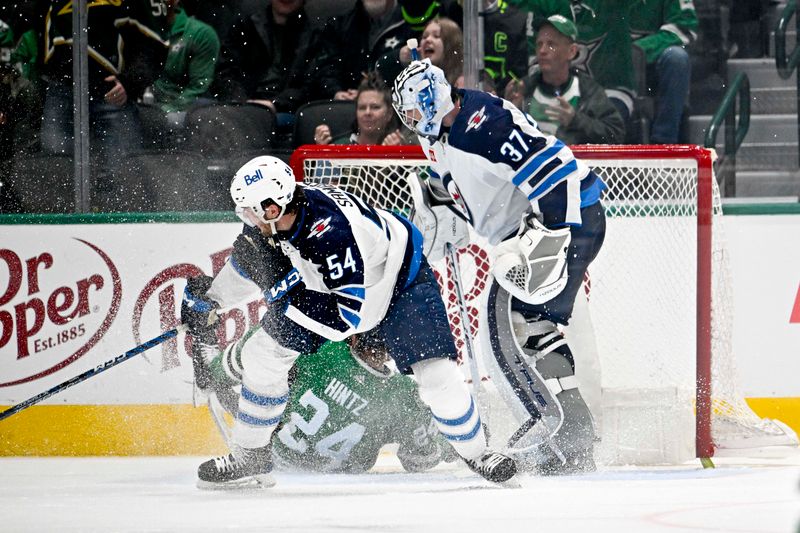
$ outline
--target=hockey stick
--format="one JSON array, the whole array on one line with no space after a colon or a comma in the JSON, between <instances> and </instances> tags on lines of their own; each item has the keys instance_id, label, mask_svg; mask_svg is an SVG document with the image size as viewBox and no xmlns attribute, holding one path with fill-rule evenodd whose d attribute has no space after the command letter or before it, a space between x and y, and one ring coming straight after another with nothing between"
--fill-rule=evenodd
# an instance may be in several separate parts
<instances>
[{"instance_id":1,"label":"hockey stick","mask_svg":"<svg viewBox=\"0 0 800 533\"><path fill-rule=\"evenodd\" d=\"M213 391L208 394L208 408L212 418L226 445L230 446L232 441L232 429L226 422L224 417L225 409L222 405L215 391Z\"/></svg>"},{"instance_id":2,"label":"hockey stick","mask_svg":"<svg viewBox=\"0 0 800 533\"><path fill-rule=\"evenodd\" d=\"M461 278L459 265L455 249L451 242L446 242L446 251L453 269L453 280L456 292L457 302L464 340L473 386L473 392L488 424L489 413L488 399L481 380L476 357L471 330L471 324L466 306Z\"/></svg>"},{"instance_id":3,"label":"hockey stick","mask_svg":"<svg viewBox=\"0 0 800 533\"><path fill-rule=\"evenodd\" d=\"M161 344L166 341L175 337L179 334L188 330L188 326L183 324L139 345L114 358L86 371L27 400L11 407L0 413L0 421L5 419L21 411L70 387L86 380L102 372L150 349Z\"/></svg>"}]
</instances>

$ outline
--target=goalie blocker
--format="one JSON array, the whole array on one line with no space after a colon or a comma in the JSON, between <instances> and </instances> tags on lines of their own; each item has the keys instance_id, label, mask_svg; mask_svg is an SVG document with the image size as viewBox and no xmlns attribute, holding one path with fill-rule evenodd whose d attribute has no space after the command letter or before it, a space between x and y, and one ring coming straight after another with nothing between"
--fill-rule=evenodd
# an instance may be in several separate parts
<instances>
[{"instance_id":1,"label":"goalie blocker","mask_svg":"<svg viewBox=\"0 0 800 533\"><path fill-rule=\"evenodd\" d=\"M565 288L568 279L567 268L567 252L571 239L570 228L547 229L532 212L523 215L518 235L501 243L495 248L492 272L499 284L511 295L524 302L536 305L544 303L555 297Z\"/></svg>"}]
</instances>

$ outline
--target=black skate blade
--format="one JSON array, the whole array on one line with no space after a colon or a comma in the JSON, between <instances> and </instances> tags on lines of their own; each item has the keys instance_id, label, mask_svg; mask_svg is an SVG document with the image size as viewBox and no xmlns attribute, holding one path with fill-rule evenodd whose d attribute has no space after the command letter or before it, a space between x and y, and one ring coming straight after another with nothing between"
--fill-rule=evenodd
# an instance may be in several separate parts
<instances>
[{"instance_id":1,"label":"black skate blade","mask_svg":"<svg viewBox=\"0 0 800 533\"><path fill-rule=\"evenodd\" d=\"M248 476L240 479L224 482L213 482L201 480L197 480L197 488L202 490L221 491L254 490L261 490L275 486L276 481L271 474L260 474L253 476Z\"/></svg>"}]
</instances>

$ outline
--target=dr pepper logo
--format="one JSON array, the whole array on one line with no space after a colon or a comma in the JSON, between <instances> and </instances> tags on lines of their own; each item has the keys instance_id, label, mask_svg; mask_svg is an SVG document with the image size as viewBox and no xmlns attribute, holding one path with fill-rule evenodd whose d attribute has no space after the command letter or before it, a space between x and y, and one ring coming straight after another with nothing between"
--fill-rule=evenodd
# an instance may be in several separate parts
<instances>
[{"instance_id":1,"label":"dr pepper logo","mask_svg":"<svg viewBox=\"0 0 800 533\"><path fill-rule=\"evenodd\" d=\"M0 249L0 369L0 387L22 384L52 373L70 364L88 352L103 336L118 314L122 293L122 287L118 269L106 253L96 245L82 239L74 238L65 240L55 245L54 249L36 249L35 245L19 249Z\"/></svg>"}]
</instances>

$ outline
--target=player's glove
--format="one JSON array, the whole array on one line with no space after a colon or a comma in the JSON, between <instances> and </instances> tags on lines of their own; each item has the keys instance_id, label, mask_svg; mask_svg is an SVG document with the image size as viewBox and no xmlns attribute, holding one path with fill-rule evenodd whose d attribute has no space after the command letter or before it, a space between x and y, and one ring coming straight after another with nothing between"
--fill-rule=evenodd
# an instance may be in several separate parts
<instances>
[{"instance_id":1,"label":"player's glove","mask_svg":"<svg viewBox=\"0 0 800 533\"><path fill-rule=\"evenodd\" d=\"M407 174L407 181L409 185L414 203L414 212L411 220L420 230L423 236L423 252L429 262L434 262L444 258L447 244L452 244L456 249L465 246L470 242L467 223L447 206L454 204L446 190L436 190L431 179L423 181L414 172Z\"/></svg>"},{"instance_id":2,"label":"player's glove","mask_svg":"<svg viewBox=\"0 0 800 533\"><path fill-rule=\"evenodd\" d=\"M213 279L208 276L203 275L187 278L187 283L183 295L181 309L181 322L189 327L189 333L196 337L208 336L209 332L213 333L213 326L216 321L216 311L219 305L206 295L211 286Z\"/></svg>"},{"instance_id":3,"label":"player's glove","mask_svg":"<svg viewBox=\"0 0 800 533\"><path fill-rule=\"evenodd\" d=\"M232 253L232 259L236 264L239 270L254 282L263 291L267 291L286 276L289 271L293 268L289 259L273 239L264 236L258 231L246 230L237 237L234 243L234 249Z\"/></svg>"},{"instance_id":4,"label":"player's glove","mask_svg":"<svg viewBox=\"0 0 800 533\"><path fill-rule=\"evenodd\" d=\"M188 278L181 305L181 322L187 325L192 339L192 357L195 381L196 385L201 389L206 389L211 383L211 375L207 364L213 357L218 349L215 328L217 303L207 297L206 293L211 286L212 278L204 275Z\"/></svg>"}]
</instances>

